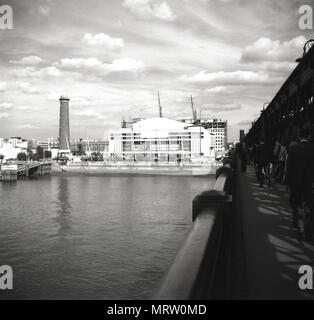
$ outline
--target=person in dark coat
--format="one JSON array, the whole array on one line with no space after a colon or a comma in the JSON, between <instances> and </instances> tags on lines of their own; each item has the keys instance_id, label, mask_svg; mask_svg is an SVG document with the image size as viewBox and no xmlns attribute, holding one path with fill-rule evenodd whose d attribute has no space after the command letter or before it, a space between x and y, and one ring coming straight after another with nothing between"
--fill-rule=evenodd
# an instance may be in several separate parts
<instances>
[{"instance_id":1,"label":"person in dark coat","mask_svg":"<svg viewBox=\"0 0 314 320\"><path fill-rule=\"evenodd\" d=\"M248 151L244 142L243 142L240 147L239 149L239 153L241 164L241 170L244 174L246 172L247 168Z\"/></svg>"},{"instance_id":2,"label":"person in dark coat","mask_svg":"<svg viewBox=\"0 0 314 320\"><path fill-rule=\"evenodd\" d=\"M300 143L289 148L289 154L287 160L287 182L290 189L290 200L293 211L293 222L295 227L298 227L298 224L302 218L300 214L302 202L306 204L307 210L305 221L304 230L298 230L299 235L304 233L306 238L312 238L314 231L314 210L312 189L312 185L314 181L314 145L309 140L309 132L303 129L300 133Z\"/></svg>"},{"instance_id":3,"label":"person in dark coat","mask_svg":"<svg viewBox=\"0 0 314 320\"><path fill-rule=\"evenodd\" d=\"M263 187L264 178L266 170L267 165L270 163L269 149L262 139L260 144L256 147L255 156L255 162L257 166L257 176L260 183L260 187Z\"/></svg>"}]
</instances>

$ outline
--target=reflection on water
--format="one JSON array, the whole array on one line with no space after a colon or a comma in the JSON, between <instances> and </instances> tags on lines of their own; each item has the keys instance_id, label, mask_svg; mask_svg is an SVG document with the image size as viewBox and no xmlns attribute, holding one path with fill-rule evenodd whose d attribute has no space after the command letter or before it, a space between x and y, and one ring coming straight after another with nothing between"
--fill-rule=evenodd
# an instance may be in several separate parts
<instances>
[{"instance_id":1,"label":"reflection on water","mask_svg":"<svg viewBox=\"0 0 314 320\"><path fill-rule=\"evenodd\" d=\"M6 183L0 184L0 265L9 263L14 269L14 291L0 292L0 298L33 299L143 299L150 297L162 276L169 266L180 246L191 225L191 201L196 194L210 187L211 181L208 177L126 176L122 177L54 177L21 180L14 184Z\"/></svg>"},{"instance_id":2,"label":"reflection on water","mask_svg":"<svg viewBox=\"0 0 314 320\"><path fill-rule=\"evenodd\" d=\"M65 235L69 232L70 228L70 223L71 205L69 201L69 197L68 180L66 177L60 177L59 181L57 202L56 205L57 213L56 217L56 221L59 225L60 226L59 230L59 234L60 236Z\"/></svg>"}]
</instances>

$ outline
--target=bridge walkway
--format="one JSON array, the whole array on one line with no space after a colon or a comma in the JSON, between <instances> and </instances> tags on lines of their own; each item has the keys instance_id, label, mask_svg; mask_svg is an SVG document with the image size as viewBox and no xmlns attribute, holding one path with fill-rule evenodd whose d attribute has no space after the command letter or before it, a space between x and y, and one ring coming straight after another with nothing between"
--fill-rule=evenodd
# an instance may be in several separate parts
<instances>
[{"instance_id":1,"label":"bridge walkway","mask_svg":"<svg viewBox=\"0 0 314 320\"><path fill-rule=\"evenodd\" d=\"M298 284L299 277L298 268L302 265L306 264L314 267L314 242L306 242L297 240L296 235L296 230L292 228L292 214L288 199L289 195L286 186L276 183L270 188L266 187L260 188L256 180L255 174L252 166L249 166L247 172L242 174L238 167L236 195L240 207L237 211L237 215L240 215L242 234L241 232L243 250L242 255L245 276L241 279L246 282L245 286L246 298L253 299L314 299L314 290L303 291L299 289Z\"/></svg>"}]
</instances>

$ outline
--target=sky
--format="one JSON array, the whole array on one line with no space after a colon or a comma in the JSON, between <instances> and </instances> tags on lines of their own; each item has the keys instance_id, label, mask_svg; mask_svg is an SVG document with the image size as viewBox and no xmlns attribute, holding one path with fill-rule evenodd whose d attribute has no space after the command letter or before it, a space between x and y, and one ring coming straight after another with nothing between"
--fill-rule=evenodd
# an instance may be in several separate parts
<instances>
[{"instance_id":1,"label":"sky","mask_svg":"<svg viewBox=\"0 0 314 320\"><path fill-rule=\"evenodd\" d=\"M270 101L295 67L295 59L301 56L304 42L313 36L313 30L301 30L298 25L300 15L298 11L301 5L313 3L305 0L90 0L2 0L1 4L11 5L13 12L13 30L0 30L0 137L20 136L42 140L52 137L58 138L59 112L59 97L64 94L70 97L70 116L71 138L82 138L97 139L108 138L108 132L119 128L122 118L141 117L145 118L158 116L157 92L159 91L164 116L172 119L192 117L189 96L193 95L195 105L202 118L222 118L228 120L229 142L238 139L240 129L248 130L252 123L259 115L264 103Z\"/></svg>"}]
</instances>

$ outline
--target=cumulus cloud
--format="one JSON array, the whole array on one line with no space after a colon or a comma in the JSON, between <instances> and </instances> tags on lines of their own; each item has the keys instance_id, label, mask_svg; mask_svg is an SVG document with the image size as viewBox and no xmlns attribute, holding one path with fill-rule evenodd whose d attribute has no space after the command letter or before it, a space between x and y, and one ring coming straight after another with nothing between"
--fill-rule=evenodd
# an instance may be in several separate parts
<instances>
[{"instance_id":1,"label":"cumulus cloud","mask_svg":"<svg viewBox=\"0 0 314 320\"><path fill-rule=\"evenodd\" d=\"M44 61L41 57L35 56L28 56L18 60L10 60L10 63L23 65L34 66L44 62Z\"/></svg>"},{"instance_id":2,"label":"cumulus cloud","mask_svg":"<svg viewBox=\"0 0 314 320\"><path fill-rule=\"evenodd\" d=\"M36 69L33 67L29 67L28 65L28 67L21 69L13 70L12 72L13 76L14 76L18 78L24 78L35 77L39 78L46 77L59 77L63 75L62 71L57 68L56 66L52 66L46 67L40 69Z\"/></svg>"},{"instance_id":3,"label":"cumulus cloud","mask_svg":"<svg viewBox=\"0 0 314 320\"><path fill-rule=\"evenodd\" d=\"M223 86L217 86L212 88L206 89L206 92L211 93L220 93L225 92L227 91L227 87Z\"/></svg>"},{"instance_id":4,"label":"cumulus cloud","mask_svg":"<svg viewBox=\"0 0 314 320\"><path fill-rule=\"evenodd\" d=\"M0 82L0 92L3 91L5 91L7 88L7 83L5 82Z\"/></svg>"},{"instance_id":5,"label":"cumulus cloud","mask_svg":"<svg viewBox=\"0 0 314 320\"><path fill-rule=\"evenodd\" d=\"M265 72L242 71L238 71L226 72L222 71L213 73L207 72L203 70L196 74L191 76L184 75L180 77L181 81L199 84L208 84L213 83L217 85L219 84L228 85L258 84L270 82L269 74Z\"/></svg>"},{"instance_id":6,"label":"cumulus cloud","mask_svg":"<svg viewBox=\"0 0 314 320\"><path fill-rule=\"evenodd\" d=\"M124 0L123 5L124 7L128 9L133 13L145 19L156 18L167 21L172 21L176 18L175 17L170 8L166 2L158 3L157 1L151 0Z\"/></svg>"},{"instance_id":7,"label":"cumulus cloud","mask_svg":"<svg viewBox=\"0 0 314 320\"><path fill-rule=\"evenodd\" d=\"M33 86L28 82L20 82L18 85L18 89L24 93L29 94L38 94L39 92L37 88Z\"/></svg>"},{"instance_id":8,"label":"cumulus cloud","mask_svg":"<svg viewBox=\"0 0 314 320\"><path fill-rule=\"evenodd\" d=\"M5 112L1 112L3 113L0 113L0 119L5 119L9 118L9 114Z\"/></svg>"},{"instance_id":9,"label":"cumulus cloud","mask_svg":"<svg viewBox=\"0 0 314 320\"><path fill-rule=\"evenodd\" d=\"M302 50L303 46L307 39L303 36L299 36L287 41L280 42L279 40L271 40L273 39L263 37L259 39L252 44L246 47L243 51L240 61L246 63L259 62L263 61L284 62L292 62L302 54Z\"/></svg>"},{"instance_id":10,"label":"cumulus cloud","mask_svg":"<svg viewBox=\"0 0 314 320\"><path fill-rule=\"evenodd\" d=\"M65 58L60 61L57 65L61 68L76 70L80 69L84 70L92 70L100 73L104 75L106 74L118 72L127 72L138 73L143 71L145 67L144 63L139 60L129 58L125 58L117 59L113 60L112 63L106 63L94 57L88 58Z\"/></svg>"},{"instance_id":11,"label":"cumulus cloud","mask_svg":"<svg viewBox=\"0 0 314 320\"><path fill-rule=\"evenodd\" d=\"M113 38L106 34L102 33L97 34L93 35L89 33L85 33L81 41L86 44L90 46L93 46L100 45L104 47L109 50L116 51L121 50L124 46L124 42L122 38Z\"/></svg>"},{"instance_id":12,"label":"cumulus cloud","mask_svg":"<svg viewBox=\"0 0 314 320\"><path fill-rule=\"evenodd\" d=\"M12 108L13 106L13 104L11 103L3 102L5 103L0 103L0 110L8 110Z\"/></svg>"}]
</instances>

